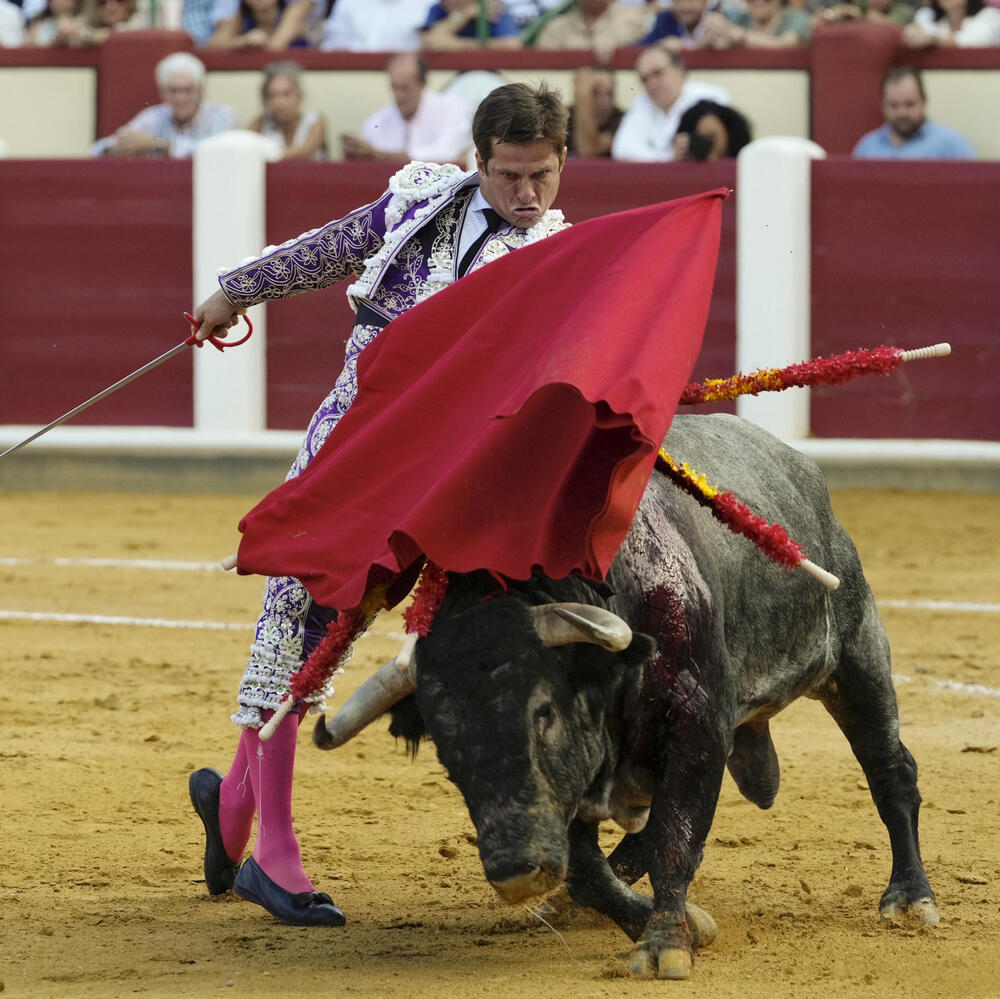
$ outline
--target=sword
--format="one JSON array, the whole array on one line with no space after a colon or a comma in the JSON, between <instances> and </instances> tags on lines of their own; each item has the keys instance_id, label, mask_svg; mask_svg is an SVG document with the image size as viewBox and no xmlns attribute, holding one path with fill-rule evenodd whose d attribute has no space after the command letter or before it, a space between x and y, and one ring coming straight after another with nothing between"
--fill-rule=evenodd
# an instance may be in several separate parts
<instances>
[{"instance_id":1,"label":"sword","mask_svg":"<svg viewBox=\"0 0 1000 999\"><path fill-rule=\"evenodd\" d=\"M185 340L98 393L48 424L30 436L0 453L0 460L24 447L57 426L65 422L182 352L193 346L200 348L205 341L197 339L196 332L199 325L189 313L184 313L185 318L195 331ZM212 335L206 339L220 351L243 344L251 336L253 329L250 319L244 315L248 330L244 337L231 343Z\"/></svg>"}]
</instances>

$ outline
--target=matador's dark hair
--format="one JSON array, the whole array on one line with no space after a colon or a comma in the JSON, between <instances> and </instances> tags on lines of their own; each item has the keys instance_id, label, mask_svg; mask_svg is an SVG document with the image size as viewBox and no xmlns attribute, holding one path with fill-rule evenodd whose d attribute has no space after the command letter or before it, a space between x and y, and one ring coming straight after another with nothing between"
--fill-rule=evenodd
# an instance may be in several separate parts
<instances>
[{"instance_id":1,"label":"matador's dark hair","mask_svg":"<svg viewBox=\"0 0 1000 999\"><path fill-rule=\"evenodd\" d=\"M493 151L493 142L527 143L542 139L550 143L557 156L561 156L567 141L568 111L558 93L542 82L537 88L518 83L501 86L494 90L480 103L473 120L473 137L476 148L484 163L488 163Z\"/></svg>"}]
</instances>

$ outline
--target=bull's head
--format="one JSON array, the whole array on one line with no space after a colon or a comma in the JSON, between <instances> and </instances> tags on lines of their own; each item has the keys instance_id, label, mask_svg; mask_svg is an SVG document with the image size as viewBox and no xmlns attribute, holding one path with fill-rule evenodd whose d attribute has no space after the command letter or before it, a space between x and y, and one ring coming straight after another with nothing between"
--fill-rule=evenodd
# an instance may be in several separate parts
<instances>
[{"instance_id":1,"label":"bull's head","mask_svg":"<svg viewBox=\"0 0 1000 999\"><path fill-rule=\"evenodd\" d=\"M480 853L487 877L504 898L514 903L552 889L565 878L568 854L567 827L601 773L607 786L616 760L606 720L623 665L646 658L650 646L641 641L629 652L633 634L625 622L607 609L586 604L548 603L530 607L521 597L511 594L494 600L468 603L459 612L439 612L430 635L416 646L416 666L400 670L394 661L372 676L327 726L321 719L314 736L319 745L339 744L412 690L423 726L434 740L440 760L464 796L478 834Z\"/></svg>"}]
</instances>

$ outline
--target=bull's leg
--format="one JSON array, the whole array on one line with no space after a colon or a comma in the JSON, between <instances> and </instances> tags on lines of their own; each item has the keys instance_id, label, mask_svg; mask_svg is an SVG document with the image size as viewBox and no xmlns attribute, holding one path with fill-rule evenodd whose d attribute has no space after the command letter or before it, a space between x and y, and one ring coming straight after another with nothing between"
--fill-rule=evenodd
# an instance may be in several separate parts
<instances>
[{"instance_id":1,"label":"bull's leg","mask_svg":"<svg viewBox=\"0 0 1000 999\"><path fill-rule=\"evenodd\" d=\"M648 862L646 854L646 848L644 830L638 833L631 833L624 836L608 857L608 862L614 875L629 885L633 884L646 874L648 869Z\"/></svg>"},{"instance_id":2,"label":"bull's leg","mask_svg":"<svg viewBox=\"0 0 1000 999\"><path fill-rule=\"evenodd\" d=\"M570 858L567 882L572 900L576 904L592 908L613 920L631 939L638 940L653 911L653 900L631 889L616 876L598 844L598 826L574 820L569 829ZM694 948L704 947L712 943L717 935L716 923L707 912L690 903L686 903L685 910Z\"/></svg>"},{"instance_id":3,"label":"bull's leg","mask_svg":"<svg viewBox=\"0 0 1000 999\"><path fill-rule=\"evenodd\" d=\"M684 979L690 976L693 960L694 935L686 913L686 892L701 860L717 802L728 752L727 733L686 713L671 726L676 735L665 740L662 771L658 776L649 820L643 834L647 847L648 872L654 892L654 910L628 961L630 970L641 977L665 979Z\"/></svg>"},{"instance_id":4,"label":"bull's leg","mask_svg":"<svg viewBox=\"0 0 1000 999\"><path fill-rule=\"evenodd\" d=\"M917 766L912 756L900 740L897 702L891 680L888 644L880 623L876 620L860 633L863 638L844 650L839 667L826 687L816 693L846 736L864 772L878 812L888 831L892 853L892 869L888 886L880 901L880 914L884 917L896 916L906 909L915 912L926 925L937 925L938 919L935 896L924 871L919 849L918 816L921 798L917 786Z\"/></svg>"},{"instance_id":5,"label":"bull's leg","mask_svg":"<svg viewBox=\"0 0 1000 999\"><path fill-rule=\"evenodd\" d=\"M569 827L569 865L566 879L571 899L576 904L592 908L612 919L632 940L637 940L645 927L653 910L653 901L648 897L635 892L614 874L598 843L598 824L586 824L575 818Z\"/></svg>"}]
</instances>

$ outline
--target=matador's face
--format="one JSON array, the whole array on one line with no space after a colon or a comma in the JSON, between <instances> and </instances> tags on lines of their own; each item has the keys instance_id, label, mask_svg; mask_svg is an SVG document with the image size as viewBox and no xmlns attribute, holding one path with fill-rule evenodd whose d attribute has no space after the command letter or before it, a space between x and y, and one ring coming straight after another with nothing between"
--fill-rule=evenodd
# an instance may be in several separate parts
<instances>
[{"instance_id":1,"label":"matador's face","mask_svg":"<svg viewBox=\"0 0 1000 999\"><path fill-rule=\"evenodd\" d=\"M566 158L566 150L557 156L550 141L540 139L526 143L500 142L494 138L492 142L493 153L486 163L477 150L476 157L477 166L481 177L480 189L488 203L508 222L519 228L529 228L538 222L554 201L559 189L560 177Z\"/></svg>"}]
</instances>

